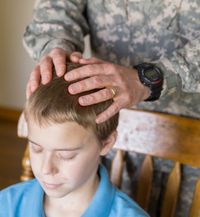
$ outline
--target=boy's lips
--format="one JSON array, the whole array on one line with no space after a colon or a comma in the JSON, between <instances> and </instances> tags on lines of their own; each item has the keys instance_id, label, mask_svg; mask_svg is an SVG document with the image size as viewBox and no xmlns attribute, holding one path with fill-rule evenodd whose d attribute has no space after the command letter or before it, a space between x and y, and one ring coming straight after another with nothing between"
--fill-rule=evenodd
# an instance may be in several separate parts
<instances>
[{"instance_id":1,"label":"boy's lips","mask_svg":"<svg viewBox=\"0 0 200 217\"><path fill-rule=\"evenodd\" d=\"M55 189L61 186L63 184L56 184L48 183L43 181L43 185L48 189Z\"/></svg>"}]
</instances>

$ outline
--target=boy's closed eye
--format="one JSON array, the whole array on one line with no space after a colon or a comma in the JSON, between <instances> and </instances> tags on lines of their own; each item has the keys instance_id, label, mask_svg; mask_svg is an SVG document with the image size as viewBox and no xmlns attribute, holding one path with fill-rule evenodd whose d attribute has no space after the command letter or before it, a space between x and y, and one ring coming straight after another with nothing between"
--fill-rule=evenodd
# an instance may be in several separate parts
<instances>
[{"instance_id":1,"label":"boy's closed eye","mask_svg":"<svg viewBox=\"0 0 200 217\"><path fill-rule=\"evenodd\" d=\"M67 151L58 151L57 154L58 157L63 160L71 160L75 158L77 154L75 153L70 153Z\"/></svg>"},{"instance_id":2,"label":"boy's closed eye","mask_svg":"<svg viewBox=\"0 0 200 217\"><path fill-rule=\"evenodd\" d=\"M54 151L56 152L56 156L60 159L65 160L71 160L78 154L76 153L63 150L61 151ZM41 153L43 150L42 146L40 146L40 145L33 142L29 140L29 144L31 149L34 153Z\"/></svg>"},{"instance_id":3,"label":"boy's closed eye","mask_svg":"<svg viewBox=\"0 0 200 217\"><path fill-rule=\"evenodd\" d=\"M43 148L39 145L33 143L29 141L29 145L32 151L36 153L38 153L42 152Z\"/></svg>"}]
</instances>

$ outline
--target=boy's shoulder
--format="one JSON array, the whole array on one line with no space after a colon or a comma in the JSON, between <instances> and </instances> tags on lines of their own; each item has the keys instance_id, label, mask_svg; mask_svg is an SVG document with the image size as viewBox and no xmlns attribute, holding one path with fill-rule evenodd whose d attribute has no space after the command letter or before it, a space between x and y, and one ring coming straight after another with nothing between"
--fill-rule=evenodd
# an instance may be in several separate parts
<instances>
[{"instance_id":1,"label":"boy's shoulder","mask_svg":"<svg viewBox=\"0 0 200 217\"><path fill-rule=\"evenodd\" d=\"M148 217L148 214L134 201L127 195L121 191L117 189L116 190L115 196L114 198L113 205L111 211L110 216L114 216L118 217L118 216L120 217L124 215L124 213L126 213L126 217Z\"/></svg>"},{"instance_id":2,"label":"boy's shoulder","mask_svg":"<svg viewBox=\"0 0 200 217\"><path fill-rule=\"evenodd\" d=\"M34 178L33 180L22 182L12 185L0 191L0 200L3 197L7 196L12 195L13 200L16 197L21 196L19 195L30 193L30 190L31 192L36 185L37 185L37 182Z\"/></svg>"},{"instance_id":3,"label":"boy's shoulder","mask_svg":"<svg viewBox=\"0 0 200 217\"><path fill-rule=\"evenodd\" d=\"M32 207L34 203L36 209L41 205L37 202L37 199L42 198L43 193L41 188L37 180L34 179L32 180L16 184L8 187L0 191L0 216L4 217L9 216L15 216L15 212L19 214L19 216L24 216L29 212L31 211L33 207Z\"/></svg>"}]
</instances>

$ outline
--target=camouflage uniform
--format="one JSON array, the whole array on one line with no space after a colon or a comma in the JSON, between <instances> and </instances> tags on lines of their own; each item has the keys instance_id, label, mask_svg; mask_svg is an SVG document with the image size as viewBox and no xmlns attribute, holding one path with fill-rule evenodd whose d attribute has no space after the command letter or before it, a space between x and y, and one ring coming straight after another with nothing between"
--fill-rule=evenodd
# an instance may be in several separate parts
<instances>
[{"instance_id":1,"label":"camouflage uniform","mask_svg":"<svg viewBox=\"0 0 200 217\"><path fill-rule=\"evenodd\" d=\"M29 24L24 35L24 42L25 46L32 58L38 60L45 54L56 47L62 48L69 52L74 51L83 51L84 47L84 43L83 39L85 35L90 34L92 51L97 56L108 61L129 67L144 61L155 62L162 68L165 77L164 88L160 101L140 103L137 107L149 110L159 111L200 118L200 43L200 0L103 0L38 0L35 5L33 21ZM183 172L193 175L192 177L185 175L185 180L188 184L185 193L181 198L176 216L187 216L191 197L188 196L193 189L194 181L199 175L199 170L192 168L189 169L184 167ZM172 164L168 162L169 166L163 166L162 173L166 173L167 169ZM155 159L155 163L161 159ZM133 158L137 157L133 154ZM163 165L167 162L163 161Z\"/></svg>"}]
</instances>

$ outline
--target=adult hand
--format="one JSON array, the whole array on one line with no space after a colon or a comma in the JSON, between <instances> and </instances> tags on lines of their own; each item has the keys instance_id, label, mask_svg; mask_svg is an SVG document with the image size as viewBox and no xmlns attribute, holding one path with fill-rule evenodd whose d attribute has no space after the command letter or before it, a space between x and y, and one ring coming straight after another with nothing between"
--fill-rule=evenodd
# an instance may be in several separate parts
<instances>
[{"instance_id":1,"label":"adult hand","mask_svg":"<svg viewBox=\"0 0 200 217\"><path fill-rule=\"evenodd\" d=\"M83 67L75 69L65 74L64 78L68 81L72 81L78 79L84 79L70 85L68 90L72 94L76 94L82 92L87 91L98 88L104 88L96 92L83 96L79 97L79 103L84 106L94 104L113 98L114 101L112 105L103 112L97 116L96 122L101 123L105 121L117 113L120 109L125 108L129 108L138 103L144 100L149 97L150 93L149 88L145 86L140 82L137 71L134 69L125 67L107 62L101 60L96 58L84 59L82 58L78 60L80 64L85 64Z\"/></svg>"},{"instance_id":2,"label":"adult hand","mask_svg":"<svg viewBox=\"0 0 200 217\"><path fill-rule=\"evenodd\" d=\"M77 64L79 60L82 56L82 54L78 52L74 52L70 54L67 53L67 52L60 48L55 48L48 54L42 57L31 73L26 88L26 97L29 98L32 93L37 89L40 83L45 84L47 84L52 78L53 71L53 67L54 65L57 76L63 76L66 72L67 64L66 66L66 61L69 60Z\"/></svg>"}]
</instances>

